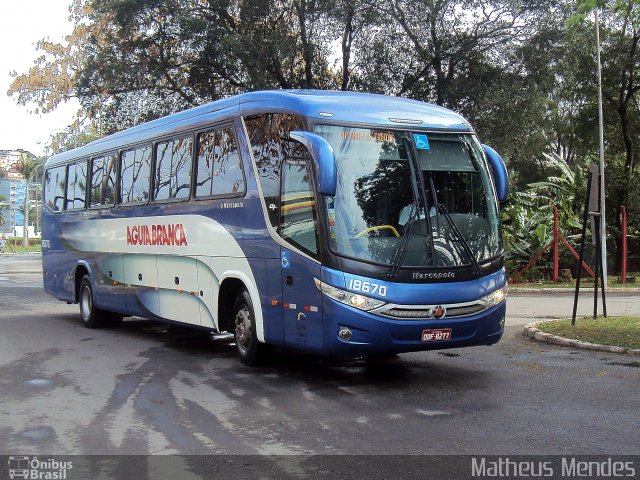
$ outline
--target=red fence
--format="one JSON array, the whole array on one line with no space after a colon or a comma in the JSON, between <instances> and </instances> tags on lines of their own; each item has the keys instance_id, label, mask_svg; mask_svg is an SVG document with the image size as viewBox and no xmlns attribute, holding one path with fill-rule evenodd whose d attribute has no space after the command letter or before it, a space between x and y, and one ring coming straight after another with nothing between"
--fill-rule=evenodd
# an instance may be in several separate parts
<instances>
[{"instance_id":1,"label":"red fence","mask_svg":"<svg viewBox=\"0 0 640 480\"><path fill-rule=\"evenodd\" d=\"M559 273L559 250L560 242L562 242L574 257L579 261L579 256L560 231L559 226L557 207L553 207L553 239L534 255L532 259L519 271L509 279L509 283L517 283L526 272L553 246L553 274L552 279L554 283L558 283ZM627 233L628 220L625 206L620 206L620 219L622 239L621 251L621 268L620 273L621 283L627 283L627 277L628 256ZM594 271L582 260L583 269L593 278L595 278Z\"/></svg>"}]
</instances>

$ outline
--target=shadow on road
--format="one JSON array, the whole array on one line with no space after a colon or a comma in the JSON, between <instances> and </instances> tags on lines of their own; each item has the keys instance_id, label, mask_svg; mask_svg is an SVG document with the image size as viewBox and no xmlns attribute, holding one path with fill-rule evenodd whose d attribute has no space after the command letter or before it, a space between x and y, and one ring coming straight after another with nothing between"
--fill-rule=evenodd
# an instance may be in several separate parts
<instances>
[{"instance_id":1,"label":"shadow on road","mask_svg":"<svg viewBox=\"0 0 640 480\"><path fill-rule=\"evenodd\" d=\"M489 374L476 368L466 368L450 363L449 357L459 357L462 353L451 351L434 351L427 354L403 354L388 358L374 358L334 359L275 348L266 363L259 367L245 367L237 358L232 337L222 339L213 337L208 332L136 318L126 320L121 326L107 330L114 334L151 340L158 343L158 347L151 347L154 356L167 357L178 364L187 363L193 366L202 362L220 362L220 369L232 369L245 375L260 377L271 376L293 380L303 380L310 385L327 385L331 384L352 386L363 385L385 388L406 387L414 382L423 386L426 382L434 389L457 386L461 388L481 387ZM64 316L60 320L71 321L72 316ZM77 315L72 322L78 322Z\"/></svg>"}]
</instances>

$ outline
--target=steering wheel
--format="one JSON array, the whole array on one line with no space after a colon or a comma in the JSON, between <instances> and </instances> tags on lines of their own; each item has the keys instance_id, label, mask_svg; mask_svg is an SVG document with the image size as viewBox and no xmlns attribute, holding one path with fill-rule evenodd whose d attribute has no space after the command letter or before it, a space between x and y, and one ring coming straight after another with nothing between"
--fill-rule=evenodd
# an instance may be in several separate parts
<instances>
[{"instance_id":1,"label":"steering wheel","mask_svg":"<svg viewBox=\"0 0 640 480\"><path fill-rule=\"evenodd\" d=\"M395 237L401 237L396 229L396 228L390 225L377 225L379 226L375 226L367 228L363 230L356 235L356 237L361 237L368 233L377 231L382 230L391 230L391 231Z\"/></svg>"}]
</instances>

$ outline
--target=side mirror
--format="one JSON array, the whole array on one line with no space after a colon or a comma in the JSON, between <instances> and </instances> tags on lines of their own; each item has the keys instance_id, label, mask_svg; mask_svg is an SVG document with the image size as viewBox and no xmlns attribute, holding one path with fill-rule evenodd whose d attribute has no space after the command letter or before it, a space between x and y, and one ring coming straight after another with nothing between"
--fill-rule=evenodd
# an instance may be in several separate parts
<instances>
[{"instance_id":1,"label":"side mirror","mask_svg":"<svg viewBox=\"0 0 640 480\"><path fill-rule=\"evenodd\" d=\"M489 146L483 144L482 147L492 171L494 184L499 202L503 202L507 200L508 196L508 173L504 162L501 156Z\"/></svg>"},{"instance_id":2,"label":"side mirror","mask_svg":"<svg viewBox=\"0 0 640 480\"><path fill-rule=\"evenodd\" d=\"M315 171L318 182L318 191L321 195L328 196L335 196L336 192L337 176L337 171L335 155L334 151L330 144L322 137L314 133L303 131L291 131L289 135L291 139L303 144L310 152L315 164Z\"/></svg>"}]
</instances>

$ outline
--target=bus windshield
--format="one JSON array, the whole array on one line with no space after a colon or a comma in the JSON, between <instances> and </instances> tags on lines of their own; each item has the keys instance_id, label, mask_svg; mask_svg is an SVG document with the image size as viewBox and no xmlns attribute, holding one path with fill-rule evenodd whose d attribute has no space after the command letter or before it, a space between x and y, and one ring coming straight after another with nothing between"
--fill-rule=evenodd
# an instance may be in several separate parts
<instances>
[{"instance_id":1,"label":"bus windshield","mask_svg":"<svg viewBox=\"0 0 640 480\"><path fill-rule=\"evenodd\" d=\"M373 263L406 267L451 267L475 265L501 254L498 212L491 178L479 144L471 134L430 134L324 125L318 125L314 130L331 144L336 154L338 178L336 196L326 198L331 250L337 254Z\"/></svg>"}]
</instances>

